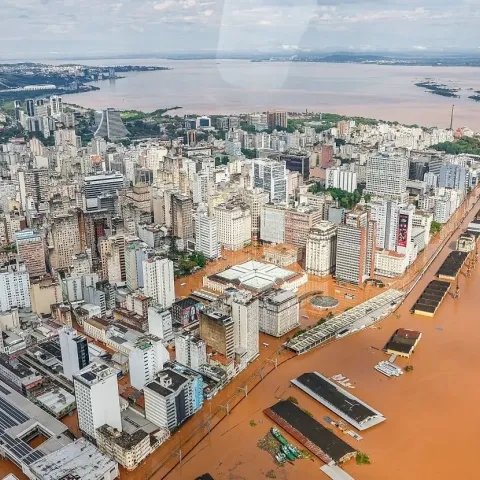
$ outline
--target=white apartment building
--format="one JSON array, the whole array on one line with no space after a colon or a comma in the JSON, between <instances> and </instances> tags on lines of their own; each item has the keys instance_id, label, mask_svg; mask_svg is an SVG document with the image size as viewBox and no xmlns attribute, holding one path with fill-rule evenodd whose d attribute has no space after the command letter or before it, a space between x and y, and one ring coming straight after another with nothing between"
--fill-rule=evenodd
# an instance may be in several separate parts
<instances>
[{"instance_id":1,"label":"white apartment building","mask_svg":"<svg viewBox=\"0 0 480 480\"><path fill-rule=\"evenodd\" d=\"M78 334L76 330L70 327L66 326L59 330L59 337L61 350L63 370L64 376L70 380L73 380L73 375L87 366L90 362L88 347L88 342L86 337Z\"/></svg>"},{"instance_id":2,"label":"white apartment building","mask_svg":"<svg viewBox=\"0 0 480 480\"><path fill-rule=\"evenodd\" d=\"M375 273L378 275L391 278L401 276L404 274L409 264L407 255L391 251L383 250L379 250L376 252L375 269Z\"/></svg>"},{"instance_id":3,"label":"white apartment building","mask_svg":"<svg viewBox=\"0 0 480 480\"><path fill-rule=\"evenodd\" d=\"M251 213L250 208L244 203L237 200L233 200L219 205L215 208L215 216L217 220L217 225L218 237L220 245L227 250L236 251L251 243L252 232Z\"/></svg>"},{"instance_id":4,"label":"white apartment building","mask_svg":"<svg viewBox=\"0 0 480 480\"><path fill-rule=\"evenodd\" d=\"M163 344L161 339L152 335L140 337L135 344L129 354L129 364L130 382L132 386L138 390L142 390L146 384L154 380L156 375L163 367L164 363L170 359L168 351Z\"/></svg>"},{"instance_id":5,"label":"white apartment building","mask_svg":"<svg viewBox=\"0 0 480 480\"><path fill-rule=\"evenodd\" d=\"M148 308L148 329L149 333L158 337L166 343L171 343L174 337L172 325L172 314L168 309L157 306L152 306Z\"/></svg>"},{"instance_id":6,"label":"white apartment building","mask_svg":"<svg viewBox=\"0 0 480 480\"><path fill-rule=\"evenodd\" d=\"M327 221L322 221L314 226L310 231L306 249L306 258L305 269L307 273L318 276L327 276L335 271L336 257L337 229L337 225Z\"/></svg>"},{"instance_id":7,"label":"white apartment building","mask_svg":"<svg viewBox=\"0 0 480 480\"><path fill-rule=\"evenodd\" d=\"M328 168L326 170L325 188L338 188L346 191L352 193L357 189L357 173L353 171L347 170L343 168L338 167Z\"/></svg>"},{"instance_id":8,"label":"white apartment building","mask_svg":"<svg viewBox=\"0 0 480 480\"><path fill-rule=\"evenodd\" d=\"M259 354L259 339L260 321L259 300L250 293L245 291L241 291L235 293L231 298L231 314L234 325L234 342L236 351L245 351L245 362L248 363L254 360Z\"/></svg>"},{"instance_id":9,"label":"white apartment building","mask_svg":"<svg viewBox=\"0 0 480 480\"><path fill-rule=\"evenodd\" d=\"M165 308L170 308L174 302L175 298L174 281L174 275L173 262L166 258L155 257L144 261L143 266L144 291L145 295L152 298L154 302Z\"/></svg>"},{"instance_id":10,"label":"white apartment building","mask_svg":"<svg viewBox=\"0 0 480 480\"><path fill-rule=\"evenodd\" d=\"M192 192L193 202L196 204L202 203L206 203L210 194L212 193L212 183L209 174L203 172L199 173L194 173L192 179Z\"/></svg>"},{"instance_id":11,"label":"white apartment building","mask_svg":"<svg viewBox=\"0 0 480 480\"><path fill-rule=\"evenodd\" d=\"M200 366L207 363L206 345L205 341L198 336L185 332L175 337L175 349L176 361L194 370L198 371Z\"/></svg>"},{"instance_id":12,"label":"white apartment building","mask_svg":"<svg viewBox=\"0 0 480 480\"><path fill-rule=\"evenodd\" d=\"M29 274L24 265L18 263L13 265L9 265L0 269L0 312L8 311L14 308L31 308L30 287L30 283Z\"/></svg>"},{"instance_id":13,"label":"white apartment building","mask_svg":"<svg viewBox=\"0 0 480 480\"><path fill-rule=\"evenodd\" d=\"M293 292L281 289L273 290L260 298L259 309L259 330L269 335L279 337L299 326L299 303L297 295Z\"/></svg>"},{"instance_id":14,"label":"white apartment building","mask_svg":"<svg viewBox=\"0 0 480 480\"><path fill-rule=\"evenodd\" d=\"M271 202L285 202L287 198L288 177L286 167L286 162L262 158L264 159L256 159L252 162L254 185L256 188L260 188L269 193Z\"/></svg>"},{"instance_id":15,"label":"white apartment building","mask_svg":"<svg viewBox=\"0 0 480 480\"><path fill-rule=\"evenodd\" d=\"M365 193L369 193L373 196L381 196L386 199L395 200L401 202L408 200L408 195L406 192L406 188L409 172L409 161L406 156L393 153L378 153L371 157L367 160L366 183Z\"/></svg>"},{"instance_id":16,"label":"white apartment building","mask_svg":"<svg viewBox=\"0 0 480 480\"><path fill-rule=\"evenodd\" d=\"M285 243L285 210L286 209L269 204L264 206L261 211L260 224L260 239L265 242L280 244Z\"/></svg>"},{"instance_id":17,"label":"white apartment building","mask_svg":"<svg viewBox=\"0 0 480 480\"><path fill-rule=\"evenodd\" d=\"M96 438L96 429L106 424L122 432L122 429L118 390L117 375L115 370L104 364L92 363L72 376L73 377L77 407L78 419L79 428L88 439L95 442Z\"/></svg>"},{"instance_id":18,"label":"white apartment building","mask_svg":"<svg viewBox=\"0 0 480 480\"><path fill-rule=\"evenodd\" d=\"M217 224L217 220L214 216L209 216L206 208L198 208L197 215L195 221L195 242L196 250L204 254L207 259L212 260L219 258L221 253L218 236Z\"/></svg>"}]
</instances>

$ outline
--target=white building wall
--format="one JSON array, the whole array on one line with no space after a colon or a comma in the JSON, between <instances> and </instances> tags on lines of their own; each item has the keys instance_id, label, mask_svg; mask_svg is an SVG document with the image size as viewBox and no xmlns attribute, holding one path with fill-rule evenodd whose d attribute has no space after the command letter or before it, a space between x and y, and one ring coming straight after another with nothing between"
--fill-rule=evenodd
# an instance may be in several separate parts
<instances>
[{"instance_id":1,"label":"white building wall","mask_svg":"<svg viewBox=\"0 0 480 480\"><path fill-rule=\"evenodd\" d=\"M173 262L166 258L156 258L143 261L144 292L146 296L152 297L153 300L164 308L170 308L174 302L175 298L174 283L174 277Z\"/></svg>"}]
</instances>

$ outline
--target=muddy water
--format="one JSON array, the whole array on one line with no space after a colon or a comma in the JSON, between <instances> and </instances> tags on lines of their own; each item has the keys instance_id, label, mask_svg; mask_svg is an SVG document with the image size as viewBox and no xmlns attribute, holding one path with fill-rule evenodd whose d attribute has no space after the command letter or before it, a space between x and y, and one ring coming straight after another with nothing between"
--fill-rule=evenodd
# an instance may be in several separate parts
<instances>
[{"instance_id":1,"label":"muddy water","mask_svg":"<svg viewBox=\"0 0 480 480\"><path fill-rule=\"evenodd\" d=\"M480 264L469 280L462 274L460 279L461 293L459 301L448 296L433 319L410 314L409 310L450 250L446 247L399 310L400 318L392 316L380 324L380 328L370 329L316 350L285 363L260 384L211 435L194 450L167 478L172 480L193 478L200 473L210 472L216 480L265 478L265 473L272 469L279 479L326 478L318 470L322 464L319 460L311 461L296 461L294 466L276 467L268 454L258 449L256 444L272 424L262 413L262 409L291 394L320 421L330 412L298 389L289 385L289 380L304 372L316 370L329 376L340 373L349 377L356 387L352 392L387 416L386 422L363 433L364 439L359 442L346 436L348 442L371 457L372 465L358 466L352 461L344 469L356 479L434 479L476 478L477 433L480 417L476 399L480 393L477 370L480 365L480 317L477 299L480 288ZM372 369L378 361L387 359L387 355L370 347L382 348L393 331L400 327L418 329L424 334L412 358L396 360L399 366L414 365L414 371L406 374L401 378L389 379ZM250 426L250 420L254 420L257 426Z\"/></svg>"}]
</instances>

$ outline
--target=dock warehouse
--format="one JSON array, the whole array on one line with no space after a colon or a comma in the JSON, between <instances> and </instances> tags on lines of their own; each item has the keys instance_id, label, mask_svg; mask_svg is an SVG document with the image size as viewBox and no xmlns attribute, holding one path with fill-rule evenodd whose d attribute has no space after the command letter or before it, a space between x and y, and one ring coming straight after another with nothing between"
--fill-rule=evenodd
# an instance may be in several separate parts
<instances>
[{"instance_id":1,"label":"dock warehouse","mask_svg":"<svg viewBox=\"0 0 480 480\"><path fill-rule=\"evenodd\" d=\"M447 294L451 286L451 282L436 280L432 280L418 299L412 309L412 313L413 313L425 316L433 317Z\"/></svg>"}]
</instances>

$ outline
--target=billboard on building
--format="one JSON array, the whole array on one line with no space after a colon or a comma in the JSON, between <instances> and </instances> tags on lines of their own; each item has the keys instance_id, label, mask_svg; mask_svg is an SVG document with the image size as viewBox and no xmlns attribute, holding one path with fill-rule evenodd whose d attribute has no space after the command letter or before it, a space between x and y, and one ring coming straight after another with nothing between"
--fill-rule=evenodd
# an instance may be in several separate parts
<instances>
[{"instance_id":1,"label":"billboard on building","mask_svg":"<svg viewBox=\"0 0 480 480\"><path fill-rule=\"evenodd\" d=\"M407 245L408 235L408 231L409 215L407 214L400 214L399 216L398 235L398 240L397 245L400 247L406 247Z\"/></svg>"}]
</instances>

